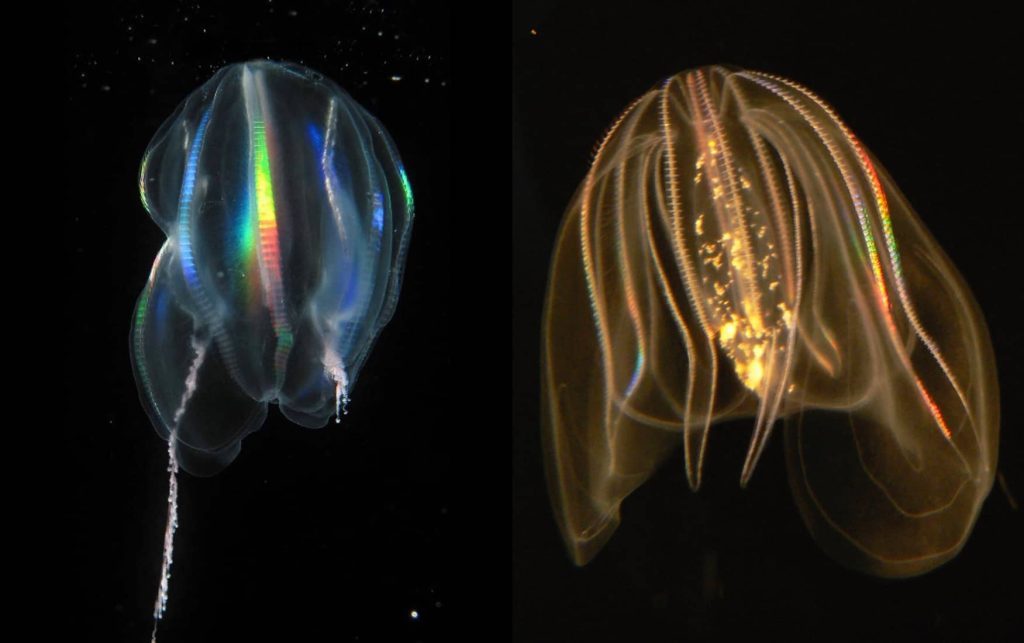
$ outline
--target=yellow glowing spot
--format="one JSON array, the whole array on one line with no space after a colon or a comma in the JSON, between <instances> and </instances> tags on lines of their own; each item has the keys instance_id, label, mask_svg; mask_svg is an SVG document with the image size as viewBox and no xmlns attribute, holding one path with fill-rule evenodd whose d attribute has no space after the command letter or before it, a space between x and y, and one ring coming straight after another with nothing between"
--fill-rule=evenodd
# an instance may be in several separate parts
<instances>
[{"instance_id":1,"label":"yellow glowing spot","mask_svg":"<svg viewBox=\"0 0 1024 643\"><path fill-rule=\"evenodd\" d=\"M703 221L704 215L700 214L695 221L695 229L697 235L703 235Z\"/></svg>"},{"instance_id":2,"label":"yellow glowing spot","mask_svg":"<svg viewBox=\"0 0 1024 643\"><path fill-rule=\"evenodd\" d=\"M761 360L757 359L751 363L747 371L745 382L745 385L752 390L757 390L763 376L763 368Z\"/></svg>"},{"instance_id":3,"label":"yellow glowing spot","mask_svg":"<svg viewBox=\"0 0 1024 643\"><path fill-rule=\"evenodd\" d=\"M713 198L717 200L725 193L722 187L717 184L713 189L712 194Z\"/></svg>"},{"instance_id":4,"label":"yellow glowing spot","mask_svg":"<svg viewBox=\"0 0 1024 643\"><path fill-rule=\"evenodd\" d=\"M746 178L747 177L741 177L741 187L748 190L751 188L751 184L749 182Z\"/></svg>"},{"instance_id":5,"label":"yellow glowing spot","mask_svg":"<svg viewBox=\"0 0 1024 643\"><path fill-rule=\"evenodd\" d=\"M792 319L792 312L785 304L779 303L778 308L781 312L783 322L787 328L790 324Z\"/></svg>"},{"instance_id":6,"label":"yellow glowing spot","mask_svg":"<svg viewBox=\"0 0 1024 643\"><path fill-rule=\"evenodd\" d=\"M725 343L730 343L736 335L736 324L734 321L730 321L725 323L720 330L720 342Z\"/></svg>"}]
</instances>

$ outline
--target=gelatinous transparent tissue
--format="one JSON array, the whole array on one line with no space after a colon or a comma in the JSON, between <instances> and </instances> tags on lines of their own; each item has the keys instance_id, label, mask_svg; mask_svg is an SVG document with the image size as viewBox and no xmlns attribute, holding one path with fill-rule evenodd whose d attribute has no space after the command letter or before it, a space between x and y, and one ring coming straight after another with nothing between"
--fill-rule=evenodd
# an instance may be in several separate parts
<instances>
[{"instance_id":1,"label":"gelatinous transparent tissue","mask_svg":"<svg viewBox=\"0 0 1024 643\"><path fill-rule=\"evenodd\" d=\"M137 306L131 336L133 364L144 406L161 437L173 439L178 462L190 473L209 476L225 467L238 455L242 438L262 425L271 401L292 421L305 427L321 427L340 410L374 341L395 307L413 215L412 193L394 145L382 125L332 81L300 65L266 61L228 65L186 99L156 133L144 155L139 186L146 209L167 236Z\"/></svg>"},{"instance_id":2,"label":"gelatinous transparent tissue","mask_svg":"<svg viewBox=\"0 0 1024 643\"><path fill-rule=\"evenodd\" d=\"M785 448L791 489L807 527L828 555L848 566L883 577L923 574L955 556L968 537L995 475L998 432L998 395L992 348L985 323L966 284L880 165L826 103L796 83L764 73L711 66L676 75L633 102L610 128L567 212L553 259L543 325L543 417L549 487L561 529L575 562L583 565L597 553L618 525L620 504L681 442L690 486L699 487L710 426L726 418L750 417L755 425L740 482L747 483L777 418L785 418Z\"/></svg>"}]
</instances>

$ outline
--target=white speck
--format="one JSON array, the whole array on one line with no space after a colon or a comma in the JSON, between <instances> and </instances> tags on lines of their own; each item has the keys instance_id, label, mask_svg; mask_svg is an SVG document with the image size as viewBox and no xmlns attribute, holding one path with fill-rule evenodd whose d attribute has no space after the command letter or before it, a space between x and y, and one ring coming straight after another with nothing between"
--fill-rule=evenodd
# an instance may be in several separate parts
<instances>
[{"instance_id":1,"label":"white speck","mask_svg":"<svg viewBox=\"0 0 1024 643\"><path fill-rule=\"evenodd\" d=\"M390 77L390 80L397 82L402 80L402 76L398 75L394 75Z\"/></svg>"},{"instance_id":2,"label":"white speck","mask_svg":"<svg viewBox=\"0 0 1024 643\"><path fill-rule=\"evenodd\" d=\"M430 79L429 77L424 79L425 84L429 84L430 83Z\"/></svg>"},{"instance_id":3,"label":"white speck","mask_svg":"<svg viewBox=\"0 0 1024 643\"><path fill-rule=\"evenodd\" d=\"M419 616L419 614L416 610L412 610L410 613L410 617L414 620L418 620Z\"/></svg>"}]
</instances>

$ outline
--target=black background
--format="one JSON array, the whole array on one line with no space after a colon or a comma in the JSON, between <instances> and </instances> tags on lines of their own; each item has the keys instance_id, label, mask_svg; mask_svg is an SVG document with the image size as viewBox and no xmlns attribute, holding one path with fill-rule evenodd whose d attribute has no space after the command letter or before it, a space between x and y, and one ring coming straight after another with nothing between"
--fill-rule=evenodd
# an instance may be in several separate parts
<instances>
[{"instance_id":1,"label":"black background","mask_svg":"<svg viewBox=\"0 0 1024 643\"><path fill-rule=\"evenodd\" d=\"M160 563L167 499L166 447L153 430L138 400L128 356L128 333L133 307L164 237L140 204L136 172L149 139L177 104L225 64L255 58L296 61L326 74L381 120L398 146L415 196L416 214L401 296L392 322L384 329L355 386L344 422L315 432L291 425L272 407L265 427L245 440L240 457L212 479L181 474L180 511L168 607L157 638L162 641L294 640L394 641L445 640L454 618L449 616L457 546L451 525L453 443L450 387L455 343L452 278L450 12L442 2L262 2L232 6L213 3L87 3L64 18L60 95L64 176L49 189L60 189L61 213L46 219L47 236L58 226L68 267L59 277L60 362L76 376L61 401L75 413L59 443L68 453L59 503L72 514L62 525L61 552L70 550L72 583L53 583L45 594L72 598L46 604L80 640L149 641Z\"/></svg>"},{"instance_id":2,"label":"black background","mask_svg":"<svg viewBox=\"0 0 1024 643\"><path fill-rule=\"evenodd\" d=\"M1019 36L1010 17L973 2L946 13L935 3L890 3L867 8L863 3L632 3L517 2L513 21L514 207L514 622L517 641L660 641L727 640L756 636L758 640L1022 640L1022 521L997 484L987 500L971 538L957 558L927 576L902 581L877 580L840 568L819 550L803 526L788 490L780 434L773 438L745 492L737 484L751 424L740 422L712 430L702 489L696 496L687 489L681 451L676 466L666 466L624 502L620 529L588 567L574 568L564 550L548 503L543 474L538 422L540 319L550 254L563 212L588 167L594 145L625 106L667 76L701 65L724 63L778 74L806 85L830 103L883 163L970 285L987 319L997 357L1002 399L1000 466L1018 502L1024 494L1020 407L1016 399L1022 383L1020 252L1024 229L1019 197L1022 125Z\"/></svg>"}]
</instances>

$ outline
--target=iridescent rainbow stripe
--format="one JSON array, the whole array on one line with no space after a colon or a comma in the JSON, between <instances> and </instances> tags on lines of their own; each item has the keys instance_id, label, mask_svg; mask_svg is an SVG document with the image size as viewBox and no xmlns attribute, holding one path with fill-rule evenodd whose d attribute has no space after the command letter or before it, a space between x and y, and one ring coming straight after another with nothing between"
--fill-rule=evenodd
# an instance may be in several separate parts
<instances>
[{"instance_id":1,"label":"iridescent rainbow stripe","mask_svg":"<svg viewBox=\"0 0 1024 643\"><path fill-rule=\"evenodd\" d=\"M189 154L184 173L178 206L178 222L179 232L178 239L180 259L184 275L190 289L199 288L199 283L193 254L191 228L191 209L195 188L195 182L199 155L205 135L207 125L210 117L211 112L208 108L203 115L190 146Z\"/></svg>"},{"instance_id":2,"label":"iridescent rainbow stripe","mask_svg":"<svg viewBox=\"0 0 1024 643\"><path fill-rule=\"evenodd\" d=\"M258 234L258 256L263 289L277 343L275 351L275 372L278 388L284 375L287 358L294 341L284 304L279 234L275 205L266 122L260 117L252 122L252 168L254 184L256 219Z\"/></svg>"},{"instance_id":3,"label":"iridescent rainbow stripe","mask_svg":"<svg viewBox=\"0 0 1024 643\"><path fill-rule=\"evenodd\" d=\"M235 230L234 245L234 262L237 267L238 281L235 287L245 298L243 306L248 308L258 302L261 288L258 280L249 276L259 274L258 257L256 246L257 227L254 214L255 206L252 186L254 182L250 165L250 174L247 187L241 197L234 223Z\"/></svg>"},{"instance_id":4,"label":"iridescent rainbow stripe","mask_svg":"<svg viewBox=\"0 0 1024 643\"><path fill-rule=\"evenodd\" d=\"M878 252L864 203L848 170L834 147L834 143L812 116L780 87L764 79L769 79L794 89L822 110L856 152L858 162L867 175L881 222L898 295L906 316L916 334L927 347L949 380L965 408L969 408L964 394L934 341L921 325L907 294L887 200L876 170L862 145L831 107L803 86L780 77L761 73L746 76L757 82L782 98L801 114L826 146L836 162L851 193L871 264L874 279L887 325L900 358L909 366L909 358L902 346L896 326ZM922 380L915 375L912 379L945 439L952 440L952 435L943 415Z\"/></svg>"},{"instance_id":5,"label":"iridescent rainbow stripe","mask_svg":"<svg viewBox=\"0 0 1024 643\"><path fill-rule=\"evenodd\" d=\"M406 200L406 207L409 212L413 212L413 198L411 186L408 180L404 167L399 166L400 177L403 190Z\"/></svg>"},{"instance_id":6,"label":"iridescent rainbow stripe","mask_svg":"<svg viewBox=\"0 0 1024 643\"><path fill-rule=\"evenodd\" d=\"M139 362L136 372L151 403L151 407L164 425L169 425L163 413L152 392L152 384L149 374L149 368L145 358L146 352L144 347L146 323L150 310L151 304L155 304L154 314L156 323L161 324L166 321L167 296L166 292L159 293L156 302L152 301L158 271L171 244L165 242L161 248L151 268L148 280L137 305L134 323L135 329L133 341L135 345L134 355Z\"/></svg>"}]
</instances>

